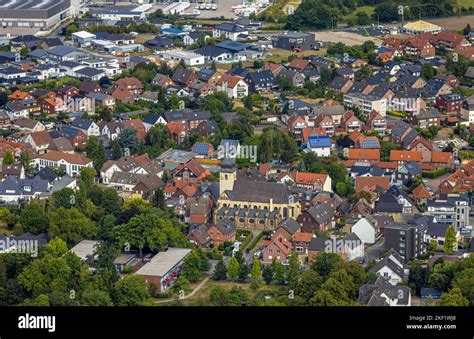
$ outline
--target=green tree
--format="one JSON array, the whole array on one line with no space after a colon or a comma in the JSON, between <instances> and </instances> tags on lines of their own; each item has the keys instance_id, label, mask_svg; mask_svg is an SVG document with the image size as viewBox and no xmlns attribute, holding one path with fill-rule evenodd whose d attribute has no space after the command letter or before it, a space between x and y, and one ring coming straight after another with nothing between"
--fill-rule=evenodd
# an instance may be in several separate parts
<instances>
[{"instance_id":1,"label":"green tree","mask_svg":"<svg viewBox=\"0 0 474 339\"><path fill-rule=\"evenodd\" d=\"M25 207L21 209L20 216L20 222L22 226L24 232L29 232L34 234L38 234L43 233L48 231L49 223L49 219L44 210L44 205L37 200L31 200Z\"/></svg>"},{"instance_id":2,"label":"green tree","mask_svg":"<svg viewBox=\"0 0 474 339\"><path fill-rule=\"evenodd\" d=\"M153 203L156 207L163 208L165 207L165 198L163 192L164 191L160 188L157 188L153 196Z\"/></svg>"},{"instance_id":3,"label":"green tree","mask_svg":"<svg viewBox=\"0 0 474 339\"><path fill-rule=\"evenodd\" d=\"M261 274L261 265L259 260L258 259L254 259L250 273L252 282L251 283L252 288L256 289L259 287Z\"/></svg>"},{"instance_id":4,"label":"green tree","mask_svg":"<svg viewBox=\"0 0 474 339\"><path fill-rule=\"evenodd\" d=\"M141 306L148 305L150 301L150 295L147 282L143 276L135 275L128 275L121 279L115 284L113 292L113 296L114 302L116 306Z\"/></svg>"},{"instance_id":5,"label":"green tree","mask_svg":"<svg viewBox=\"0 0 474 339\"><path fill-rule=\"evenodd\" d=\"M240 267L239 263L235 257L236 256L233 256L230 261L228 265L227 272L229 278L234 280L238 277L240 269Z\"/></svg>"},{"instance_id":6,"label":"green tree","mask_svg":"<svg viewBox=\"0 0 474 339\"><path fill-rule=\"evenodd\" d=\"M274 276L274 273L272 265L266 265L263 270L262 273L262 277L266 284L269 285L270 285L273 280Z\"/></svg>"},{"instance_id":7,"label":"green tree","mask_svg":"<svg viewBox=\"0 0 474 339\"><path fill-rule=\"evenodd\" d=\"M351 304L351 302L348 296L349 291L348 291L346 286L335 278L330 277L322 284L320 289L316 292L310 302L314 306L347 306Z\"/></svg>"},{"instance_id":8,"label":"green tree","mask_svg":"<svg viewBox=\"0 0 474 339\"><path fill-rule=\"evenodd\" d=\"M75 244L84 239L88 239L94 237L97 233L97 225L83 214L76 208L67 209L60 207L51 213L50 220L49 236L52 238L58 237L71 245Z\"/></svg>"},{"instance_id":9,"label":"green tree","mask_svg":"<svg viewBox=\"0 0 474 339\"><path fill-rule=\"evenodd\" d=\"M172 246L185 247L189 244L181 231L182 225L171 219L162 217L156 212L135 214L133 217L129 218L128 222L115 226L113 230L114 237L121 246L129 245L138 248L141 256L143 249L146 245L152 250L156 251L160 251L167 246Z\"/></svg>"},{"instance_id":10,"label":"green tree","mask_svg":"<svg viewBox=\"0 0 474 339\"><path fill-rule=\"evenodd\" d=\"M98 172L101 169L103 165L108 159L103 145L96 136L90 136L85 150L88 157L93 161L94 167Z\"/></svg>"},{"instance_id":11,"label":"green tree","mask_svg":"<svg viewBox=\"0 0 474 339\"><path fill-rule=\"evenodd\" d=\"M362 11L358 11L356 14L356 20L358 25L368 25L370 22L370 18L369 16L366 12Z\"/></svg>"},{"instance_id":12,"label":"green tree","mask_svg":"<svg viewBox=\"0 0 474 339\"><path fill-rule=\"evenodd\" d=\"M107 214L112 214L116 215L119 212L122 205L122 201L118 194L116 190L112 188L105 188L102 192L100 201L100 205L104 210Z\"/></svg>"},{"instance_id":13,"label":"green tree","mask_svg":"<svg viewBox=\"0 0 474 339\"><path fill-rule=\"evenodd\" d=\"M320 0L308 0L299 5L293 15L288 16L286 27L286 29L300 31L306 29L328 29L326 28L336 27L338 18L340 13L338 9L321 2Z\"/></svg>"},{"instance_id":14,"label":"green tree","mask_svg":"<svg viewBox=\"0 0 474 339\"><path fill-rule=\"evenodd\" d=\"M50 306L48 294L41 294L36 297L32 299L27 299L21 304L22 306L33 307L43 307Z\"/></svg>"},{"instance_id":15,"label":"green tree","mask_svg":"<svg viewBox=\"0 0 474 339\"><path fill-rule=\"evenodd\" d=\"M137 130L132 127L124 127L120 132L116 140L118 145L121 149L124 155L129 156L138 153L141 145L137 136Z\"/></svg>"},{"instance_id":16,"label":"green tree","mask_svg":"<svg viewBox=\"0 0 474 339\"><path fill-rule=\"evenodd\" d=\"M227 268L223 260L220 260L217 264L213 273L212 278L214 280L219 281L226 280L227 278Z\"/></svg>"},{"instance_id":17,"label":"green tree","mask_svg":"<svg viewBox=\"0 0 474 339\"><path fill-rule=\"evenodd\" d=\"M3 164L8 165L9 165L13 164L15 160L13 154L10 150L7 150L4 155L3 160Z\"/></svg>"},{"instance_id":18,"label":"green tree","mask_svg":"<svg viewBox=\"0 0 474 339\"><path fill-rule=\"evenodd\" d=\"M439 306L469 306L469 300L463 296L461 290L458 288L454 288L447 292L446 294L446 292L442 294L440 299L437 301L436 305Z\"/></svg>"},{"instance_id":19,"label":"green tree","mask_svg":"<svg viewBox=\"0 0 474 339\"><path fill-rule=\"evenodd\" d=\"M272 262L272 266L271 264L274 273L274 277L273 278L276 283L280 284L284 284L286 280L285 277L285 270L282 264L274 259Z\"/></svg>"},{"instance_id":20,"label":"green tree","mask_svg":"<svg viewBox=\"0 0 474 339\"><path fill-rule=\"evenodd\" d=\"M318 274L311 270L309 270L304 272L300 275L300 279L298 280L294 291L296 295L301 297L305 302L306 305L310 300L313 296L319 289L322 283L322 278L318 276Z\"/></svg>"},{"instance_id":21,"label":"green tree","mask_svg":"<svg viewBox=\"0 0 474 339\"><path fill-rule=\"evenodd\" d=\"M460 268L460 271L456 273L452 282L452 288L458 288L461 290L462 294L469 302L469 306L474 306L474 265L469 268ZM472 257L468 259L473 261Z\"/></svg>"},{"instance_id":22,"label":"green tree","mask_svg":"<svg viewBox=\"0 0 474 339\"><path fill-rule=\"evenodd\" d=\"M173 286L173 289L175 292L186 291L189 289L190 281L187 279L182 275L176 279L176 280Z\"/></svg>"},{"instance_id":23,"label":"green tree","mask_svg":"<svg viewBox=\"0 0 474 339\"><path fill-rule=\"evenodd\" d=\"M323 253L317 256L313 263L311 267L315 272L325 280L329 275L336 265L342 260L338 254L334 253Z\"/></svg>"},{"instance_id":24,"label":"green tree","mask_svg":"<svg viewBox=\"0 0 474 339\"><path fill-rule=\"evenodd\" d=\"M101 290L93 289L92 288L84 291L83 292L81 296L80 301L81 306L100 306L104 307L113 306L112 300L107 292Z\"/></svg>"},{"instance_id":25,"label":"green tree","mask_svg":"<svg viewBox=\"0 0 474 339\"><path fill-rule=\"evenodd\" d=\"M421 77L427 80L433 79L436 75L437 73L436 69L430 64L432 63L424 63L421 70Z\"/></svg>"},{"instance_id":26,"label":"green tree","mask_svg":"<svg viewBox=\"0 0 474 339\"><path fill-rule=\"evenodd\" d=\"M183 267L183 276L187 279L192 283L199 281L202 275L201 270L201 258L199 254L198 254L196 250L193 250L185 259Z\"/></svg>"},{"instance_id":27,"label":"green tree","mask_svg":"<svg viewBox=\"0 0 474 339\"><path fill-rule=\"evenodd\" d=\"M5 207L1 208L0 209L0 220L5 223L7 224L8 229L12 229L15 227L17 220L17 218L15 214L11 213L9 209Z\"/></svg>"},{"instance_id":28,"label":"green tree","mask_svg":"<svg viewBox=\"0 0 474 339\"><path fill-rule=\"evenodd\" d=\"M295 252L292 252L289 257L288 260L288 268L286 274L289 288L293 290L295 289L300 275L300 264L298 256Z\"/></svg>"},{"instance_id":29,"label":"green tree","mask_svg":"<svg viewBox=\"0 0 474 339\"><path fill-rule=\"evenodd\" d=\"M454 227L453 226L449 226L446 231L445 235L444 252L452 254L456 251L457 247L456 231Z\"/></svg>"},{"instance_id":30,"label":"green tree","mask_svg":"<svg viewBox=\"0 0 474 339\"><path fill-rule=\"evenodd\" d=\"M33 171L33 167L31 163L31 158L28 152L26 151L22 151L19 158L19 162L23 167L25 171L25 174L28 175Z\"/></svg>"}]
</instances>

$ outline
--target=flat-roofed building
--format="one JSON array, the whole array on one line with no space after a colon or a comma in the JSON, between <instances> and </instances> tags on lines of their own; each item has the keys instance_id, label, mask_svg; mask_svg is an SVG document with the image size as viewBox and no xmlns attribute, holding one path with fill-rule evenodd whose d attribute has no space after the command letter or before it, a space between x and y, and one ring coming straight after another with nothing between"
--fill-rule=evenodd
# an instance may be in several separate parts
<instances>
[{"instance_id":1,"label":"flat-roofed building","mask_svg":"<svg viewBox=\"0 0 474 339\"><path fill-rule=\"evenodd\" d=\"M173 50L171 51L167 51L162 54L164 59L168 61L173 61L178 62L182 60L186 64L184 65L190 66L201 65L205 63L205 57L204 55L200 55L192 52L177 50Z\"/></svg>"},{"instance_id":2,"label":"flat-roofed building","mask_svg":"<svg viewBox=\"0 0 474 339\"><path fill-rule=\"evenodd\" d=\"M168 250L156 254L151 260L138 270L135 274L138 275L144 276L149 283L156 285L159 292L163 292L172 287L177 278L181 275L185 258L191 251L191 249L181 248L168 248Z\"/></svg>"},{"instance_id":3,"label":"flat-roofed building","mask_svg":"<svg viewBox=\"0 0 474 339\"><path fill-rule=\"evenodd\" d=\"M12 28L12 33L15 33L14 28L35 28L39 30L46 30L58 23L72 16L77 14L85 8L85 0L0 0L0 25L5 29Z\"/></svg>"}]
</instances>

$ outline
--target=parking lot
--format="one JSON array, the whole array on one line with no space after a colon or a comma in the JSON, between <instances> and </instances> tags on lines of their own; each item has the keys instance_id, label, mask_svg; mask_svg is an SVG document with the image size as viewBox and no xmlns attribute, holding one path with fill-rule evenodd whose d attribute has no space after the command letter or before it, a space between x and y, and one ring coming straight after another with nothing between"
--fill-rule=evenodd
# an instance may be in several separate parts
<instances>
[{"instance_id":1,"label":"parking lot","mask_svg":"<svg viewBox=\"0 0 474 339\"><path fill-rule=\"evenodd\" d=\"M219 18L223 17L227 19L233 19L237 17L232 11L232 6L242 5L242 0L217 0L216 5L217 3L217 10L199 10L200 14L196 16L193 16L193 18L202 19ZM194 11L201 3L191 3L191 6L184 13L190 13ZM153 10L166 8L165 7L170 4L155 4L153 7Z\"/></svg>"}]
</instances>

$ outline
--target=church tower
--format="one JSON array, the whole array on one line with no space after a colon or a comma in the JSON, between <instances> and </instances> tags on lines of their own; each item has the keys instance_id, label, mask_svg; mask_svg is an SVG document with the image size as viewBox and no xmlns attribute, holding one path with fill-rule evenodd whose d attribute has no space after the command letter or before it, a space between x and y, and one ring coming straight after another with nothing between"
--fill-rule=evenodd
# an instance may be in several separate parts
<instances>
[{"instance_id":1,"label":"church tower","mask_svg":"<svg viewBox=\"0 0 474 339\"><path fill-rule=\"evenodd\" d=\"M235 183L237 177L237 173L236 168L232 159L226 159L221 162L221 167L219 179L219 197L224 192L227 190L233 190L234 185L234 181Z\"/></svg>"}]
</instances>

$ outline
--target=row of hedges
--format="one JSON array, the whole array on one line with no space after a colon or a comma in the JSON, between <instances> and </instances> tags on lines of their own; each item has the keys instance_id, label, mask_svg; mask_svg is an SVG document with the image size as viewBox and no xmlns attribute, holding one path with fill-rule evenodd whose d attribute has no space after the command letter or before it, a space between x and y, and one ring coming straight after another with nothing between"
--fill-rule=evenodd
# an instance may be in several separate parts
<instances>
[{"instance_id":1,"label":"row of hedges","mask_svg":"<svg viewBox=\"0 0 474 339\"><path fill-rule=\"evenodd\" d=\"M440 168L436 170L429 172L423 171L422 173L422 177L425 178L433 179L443 175L451 171L447 168Z\"/></svg>"},{"instance_id":2,"label":"row of hedges","mask_svg":"<svg viewBox=\"0 0 474 339\"><path fill-rule=\"evenodd\" d=\"M257 237L255 237L246 249L246 253L249 253L258 243L263 237L265 234L265 232L262 232L258 234Z\"/></svg>"},{"instance_id":3,"label":"row of hedges","mask_svg":"<svg viewBox=\"0 0 474 339\"><path fill-rule=\"evenodd\" d=\"M392 116L402 118L406 118L406 114L404 112L388 111L387 110L386 114Z\"/></svg>"}]
</instances>

